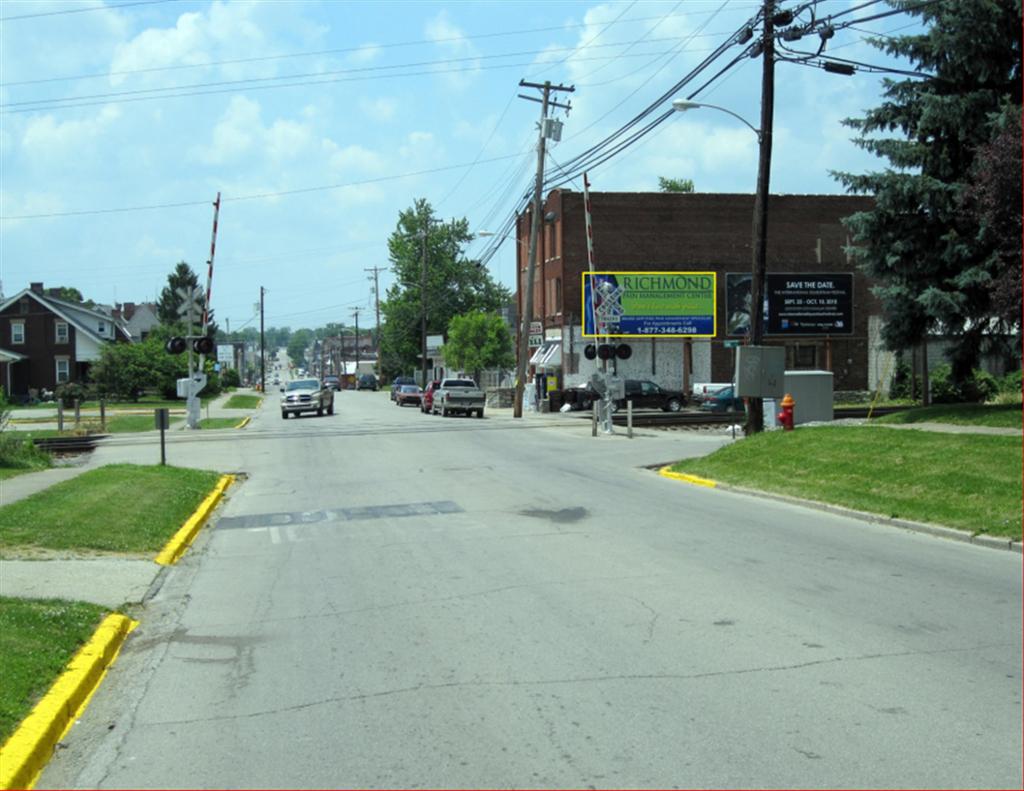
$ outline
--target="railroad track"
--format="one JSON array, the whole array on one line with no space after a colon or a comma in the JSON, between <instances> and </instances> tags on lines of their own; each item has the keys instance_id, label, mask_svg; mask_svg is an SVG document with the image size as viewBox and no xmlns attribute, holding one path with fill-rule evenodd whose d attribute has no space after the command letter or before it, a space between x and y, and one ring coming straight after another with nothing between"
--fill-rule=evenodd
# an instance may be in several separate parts
<instances>
[{"instance_id":1,"label":"railroad track","mask_svg":"<svg viewBox=\"0 0 1024 791\"><path fill-rule=\"evenodd\" d=\"M84 453L94 450L98 441L107 437L107 434L90 434L92 435L57 437L34 438L33 442L36 447L51 453Z\"/></svg>"}]
</instances>

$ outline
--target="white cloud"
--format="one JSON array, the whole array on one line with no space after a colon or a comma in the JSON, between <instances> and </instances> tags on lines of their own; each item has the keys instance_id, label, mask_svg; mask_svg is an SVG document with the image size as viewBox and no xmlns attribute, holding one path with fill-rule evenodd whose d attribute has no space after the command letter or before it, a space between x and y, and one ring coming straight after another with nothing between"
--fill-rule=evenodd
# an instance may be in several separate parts
<instances>
[{"instance_id":1,"label":"white cloud","mask_svg":"<svg viewBox=\"0 0 1024 791\"><path fill-rule=\"evenodd\" d=\"M462 30L450 21L447 11L442 10L437 16L427 22L425 30L426 37L435 43L442 54L449 59L459 59L460 62L436 67L444 81L451 87L457 89L466 89L479 73L480 61L475 59L480 53ZM444 71L449 69L458 71Z\"/></svg>"},{"instance_id":2,"label":"white cloud","mask_svg":"<svg viewBox=\"0 0 1024 791\"><path fill-rule=\"evenodd\" d=\"M372 62L379 58L382 51L378 45L373 43L368 43L361 46L353 52L348 55L349 62L355 65L364 65Z\"/></svg>"},{"instance_id":3,"label":"white cloud","mask_svg":"<svg viewBox=\"0 0 1024 791\"><path fill-rule=\"evenodd\" d=\"M347 175L359 174L364 175L384 175L384 170L388 164L387 160L379 154L359 145L352 145L342 148L330 140L323 140L323 148L329 156L328 163L332 171L343 177Z\"/></svg>"},{"instance_id":4,"label":"white cloud","mask_svg":"<svg viewBox=\"0 0 1024 791\"><path fill-rule=\"evenodd\" d=\"M384 97L373 99L360 98L359 106L362 112L372 120L380 122L389 121L393 119L398 107L398 103L395 99Z\"/></svg>"},{"instance_id":5,"label":"white cloud","mask_svg":"<svg viewBox=\"0 0 1024 791\"><path fill-rule=\"evenodd\" d=\"M191 154L193 158L207 165L221 165L240 162L267 159L274 161L298 159L309 149L312 139L312 128L310 124L286 119L276 119L269 127L263 125L261 104L244 96L234 96L213 130L209 145L193 147Z\"/></svg>"},{"instance_id":6,"label":"white cloud","mask_svg":"<svg viewBox=\"0 0 1024 791\"><path fill-rule=\"evenodd\" d=\"M26 125L21 142L23 148L32 159L52 162L68 155L81 156L84 149L109 131L110 127L121 117L121 111L117 106L106 105L92 118L59 121L51 115L46 115L32 118Z\"/></svg>"}]
</instances>

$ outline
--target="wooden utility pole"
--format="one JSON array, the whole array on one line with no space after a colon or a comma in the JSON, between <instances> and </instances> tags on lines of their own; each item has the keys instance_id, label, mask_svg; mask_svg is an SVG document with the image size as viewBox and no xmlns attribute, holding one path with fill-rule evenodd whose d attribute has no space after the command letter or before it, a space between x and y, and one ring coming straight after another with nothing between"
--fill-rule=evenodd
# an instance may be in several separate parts
<instances>
[{"instance_id":1,"label":"wooden utility pole","mask_svg":"<svg viewBox=\"0 0 1024 791\"><path fill-rule=\"evenodd\" d=\"M761 119L759 131L759 160L752 235L752 270L749 343L754 346L762 346L764 334L763 310L766 264L767 223L771 159L774 94L774 26L775 0L764 0L762 43L762 92ZM763 398L750 398L748 408L747 423L745 429L747 435L764 431Z\"/></svg>"},{"instance_id":2,"label":"wooden utility pole","mask_svg":"<svg viewBox=\"0 0 1024 791\"><path fill-rule=\"evenodd\" d=\"M520 98L540 102L542 106L539 128L538 153L528 257L527 277L522 302L522 311L518 349L516 385L513 416L520 419L523 414L523 401L526 373L529 354L529 333L533 315L533 297L537 252L537 245L542 209L542 192L544 168L545 144L548 133L546 125L548 106L560 107L569 110L570 106L551 101L550 94L559 91L574 92L574 86L554 86L547 80L543 84L529 83L521 80L519 86L542 90L542 99L519 94ZM519 279L517 262L517 287L521 286Z\"/></svg>"},{"instance_id":3,"label":"wooden utility pole","mask_svg":"<svg viewBox=\"0 0 1024 791\"><path fill-rule=\"evenodd\" d=\"M355 375L358 380L358 367L360 362L359 331L358 317L361 310L359 307L352 310L352 315L354 316L355 330Z\"/></svg>"},{"instance_id":4,"label":"wooden utility pole","mask_svg":"<svg viewBox=\"0 0 1024 791\"><path fill-rule=\"evenodd\" d=\"M381 356L380 333L380 311L379 288L379 273L384 270L383 266L364 269L364 271L373 273L376 321L375 325L374 340L374 347L376 355L376 372L378 379L381 374Z\"/></svg>"}]
</instances>

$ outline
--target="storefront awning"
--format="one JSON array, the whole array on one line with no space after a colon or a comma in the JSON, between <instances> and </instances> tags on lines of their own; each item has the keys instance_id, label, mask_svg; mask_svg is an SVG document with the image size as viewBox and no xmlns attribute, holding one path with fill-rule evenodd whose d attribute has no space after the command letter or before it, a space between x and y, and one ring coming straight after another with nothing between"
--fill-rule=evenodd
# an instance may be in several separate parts
<instances>
[{"instance_id":1,"label":"storefront awning","mask_svg":"<svg viewBox=\"0 0 1024 791\"><path fill-rule=\"evenodd\" d=\"M561 345L561 340L556 341L548 341L541 345L530 359L530 364L535 366L540 369L544 369L549 370L561 367L562 362Z\"/></svg>"}]
</instances>

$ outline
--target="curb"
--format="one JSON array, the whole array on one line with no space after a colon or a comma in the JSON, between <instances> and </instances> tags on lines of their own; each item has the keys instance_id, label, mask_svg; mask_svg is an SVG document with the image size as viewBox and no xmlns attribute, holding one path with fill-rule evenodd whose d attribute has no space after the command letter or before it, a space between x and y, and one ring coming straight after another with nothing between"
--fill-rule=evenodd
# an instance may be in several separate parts
<instances>
[{"instance_id":1,"label":"curb","mask_svg":"<svg viewBox=\"0 0 1024 791\"><path fill-rule=\"evenodd\" d=\"M235 479L235 475L224 475L220 479L214 489L203 501L192 515L170 540L156 557L155 562L162 565L170 565L177 562L190 545L209 514L220 499L225 491Z\"/></svg>"},{"instance_id":2,"label":"curb","mask_svg":"<svg viewBox=\"0 0 1024 791\"><path fill-rule=\"evenodd\" d=\"M907 530L994 549L1007 550L1024 555L1024 545L1020 541L981 534L973 534L966 531L944 526L879 515L836 505L722 483L687 474L670 472L667 466L659 469L659 475L693 484L763 498L814 509L878 524L884 524L902 528Z\"/></svg>"},{"instance_id":3,"label":"curb","mask_svg":"<svg viewBox=\"0 0 1024 791\"><path fill-rule=\"evenodd\" d=\"M251 416L247 416L239 423L233 428L240 429L244 428L248 425L251 420Z\"/></svg>"},{"instance_id":4,"label":"curb","mask_svg":"<svg viewBox=\"0 0 1024 791\"><path fill-rule=\"evenodd\" d=\"M31 788L61 739L84 710L109 668L113 664L126 637L139 623L123 615L111 614L103 620L90 640L74 655L62 674L0 750L0 789Z\"/></svg>"}]
</instances>

